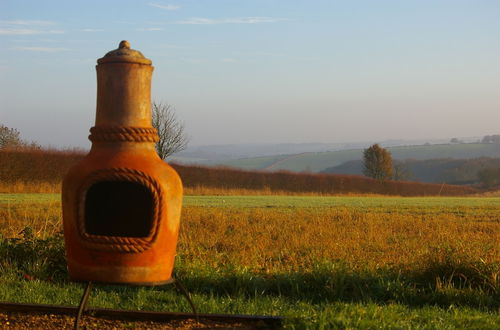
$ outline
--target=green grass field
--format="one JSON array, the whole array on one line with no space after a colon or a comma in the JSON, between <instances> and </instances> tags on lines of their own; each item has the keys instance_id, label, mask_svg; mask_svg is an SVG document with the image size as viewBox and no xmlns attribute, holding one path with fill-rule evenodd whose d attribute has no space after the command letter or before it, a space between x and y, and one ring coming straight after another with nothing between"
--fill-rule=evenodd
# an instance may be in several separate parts
<instances>
[{"instance_id":1,"label":"green grass field","mask_svg":"<svg viewBox=\"0 0 500 330\"><path fill-rule=\"evenodd\" d=\"M467 197L463 198L335 197L288 196L185 196L175 272L191 293L200 312L217 313L284 315L286 328L349 329L383 328L404 329L492 329L500 324L498 278L500 271L500 198ZM60 196L56 194L0 194L0 220L3 226L0 231L5 237L0 239L0 301L77 305L83 290L82 284L68 282L65 268L63 240L60 234ZM189 304L171 287L139 287L100 285L93 290L90 306L128 309L190 312ZM21 231L27 225L31 230Z\"/></svg>"},{"instance_id":2,"label":"green grass field","mask_svg":"<svg viewBox=\"0 0 500 330\"><path fill-rule=\"evenodd\" d=\"M500 197L373 197L319 196L260 196L184 196L183 206L213 207L291 207L295 208L342 207L361 209L384 208L396 208L398 209L412 207L427 208L433 208L437 207L450 209L455 208L481 208L490 209L494 211L500 210ZM32 203L60 202L60 194L38 194L34 193L18 194L4 194L0 193L0 205Z\"/></svg>"}]
</instances>

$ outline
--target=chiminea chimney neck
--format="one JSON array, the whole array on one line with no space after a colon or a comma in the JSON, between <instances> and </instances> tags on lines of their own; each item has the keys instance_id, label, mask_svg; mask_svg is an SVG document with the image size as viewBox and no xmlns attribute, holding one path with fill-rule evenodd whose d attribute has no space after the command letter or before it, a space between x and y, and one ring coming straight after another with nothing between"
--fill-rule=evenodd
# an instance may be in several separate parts
<instances>
[{"instance_id":1,"label":"chiminea chimney neck","mask_svg":"<svg viewBox=\"0 0 500 330\"><path fill-rule=\"evenodd\" d=\"M92 142L103 141L114 141L118 138L136 136L128 141L143 142L154 142L157 138L156 130L152 128L151 109L151 80L153 69L151 60L145 58L141 52L131 49L129 41L121 41L118 49L110 51L102 58L98 60L97 71L97 99L95 127L91 130L92 134L90 138Z\"/></svg>"}]
</instances>

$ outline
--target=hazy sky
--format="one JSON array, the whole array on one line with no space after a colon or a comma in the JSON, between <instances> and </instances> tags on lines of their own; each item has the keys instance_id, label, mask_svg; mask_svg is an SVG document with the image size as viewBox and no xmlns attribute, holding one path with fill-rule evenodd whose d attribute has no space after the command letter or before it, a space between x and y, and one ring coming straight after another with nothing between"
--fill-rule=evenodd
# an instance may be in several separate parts
<instances>
[{"instance_id":1,"label":"hazy sky","mask_svg":"<svg viewBox=\"0 0 500 330\"><path fill-rule=\"evenodd\" d=\"M260 0L112 1L0 0L0 123L19 129L25 138L45 145L89 147L88 130L94 124L96 87L95 63L108 51L116 48L120 40L129 40L132 46L154 62L153 100L168 102L174 106L192 138L192 145L209 144L279 142L335 142L473 136L500 133L500 0L494 0L396 0L336 1Z\"/></svg>"}]
</instances>

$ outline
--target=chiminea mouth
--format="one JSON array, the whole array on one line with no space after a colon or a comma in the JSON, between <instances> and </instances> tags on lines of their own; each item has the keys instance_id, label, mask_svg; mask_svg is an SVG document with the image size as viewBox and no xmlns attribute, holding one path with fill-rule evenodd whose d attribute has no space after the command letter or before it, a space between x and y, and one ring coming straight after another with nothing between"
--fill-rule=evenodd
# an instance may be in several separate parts
<instances>
[{"instance_id":1,"label":"chiminea mouth","mask_svg":"<svg viewBox=\"0 0 500 330\"><path fill-rule=\"evenodd\" d=\"M85 227L86 233L92 235L109 236L132 237L147 237L151 233L153 218L153 201L151 193L146 187L139 183L127 181L102 181L93 184L87 191L85 196L84 217Z\"/></svg>"},{"instance_id":2,"label":"chiminea mouth","mask_svg":"<svg viewBox=\"0 0 500 330\"><path fill-rule=\"evenodd\" d=\"M141 252L151 247L156 238L162 203L161 191L157 182L151 177L140 171L123 168L111 168L98 171L89 176L79 193L79 204L77 217L79 224L79 231L83 244L95 249L128 252Z\"/></svg>"}]
</instances>

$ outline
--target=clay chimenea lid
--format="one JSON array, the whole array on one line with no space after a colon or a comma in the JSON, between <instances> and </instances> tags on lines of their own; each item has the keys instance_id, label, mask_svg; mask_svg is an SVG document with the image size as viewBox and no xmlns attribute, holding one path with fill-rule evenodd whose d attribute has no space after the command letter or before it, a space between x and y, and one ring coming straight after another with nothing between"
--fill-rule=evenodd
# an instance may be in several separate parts
<instances>
[{"instance_id":1,"label":"clay chimenea lid","mask_svg":"<svg viewBox=\"0 0 500 330\"><path fill-rule=\"evenodd\" d=\"M109 52L103 57L97 60L98 64L109 63L117 63L122 62L142 64L151 65L152 61L144 57L144 55L139 51L130 48L130 44L127 40L120 41L119 48L118 48Z\"/></svg>"}]
</instances>

